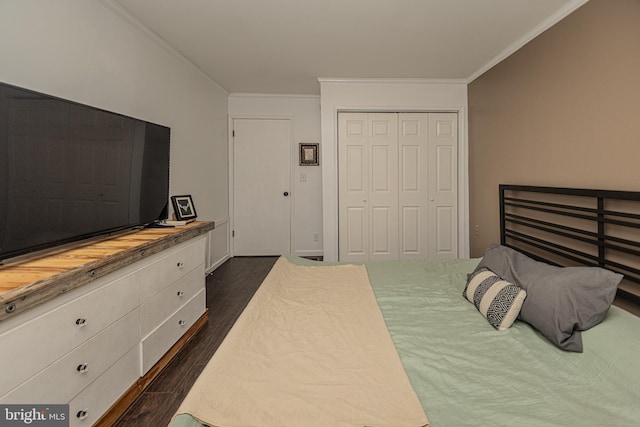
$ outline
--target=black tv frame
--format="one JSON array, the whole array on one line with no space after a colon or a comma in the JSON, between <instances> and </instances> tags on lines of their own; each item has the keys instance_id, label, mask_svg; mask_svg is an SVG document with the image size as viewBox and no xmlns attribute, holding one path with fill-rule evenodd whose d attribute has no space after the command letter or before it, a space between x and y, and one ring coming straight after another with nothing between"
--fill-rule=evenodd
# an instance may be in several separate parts
<instances>
[{"instance_id":1,"label":"black tv frame","mask_svg":"<svg viewBox=\"0 0 640 427\"><path fill-rule=\"evenodd\" d=\"M170 127L89 105L6 83L0 82L1 93L9 90L23 92L35 98L40 98L62 102L67 105L87 109L93 112L105 113L111 115L134 121L136 124L166 129L167 138L166 147L166 180L164 194L164 207L156 219L136 222L91 231L26 247L15 250L3 252L0 246L0 266L24 259L26 257L37 257L59 249L66 248L71 244L101 237L111 237L115 235L157 224L161 221L168 218L169 207L170 157L170 147L171 131ZM8 161L7 156L0 152L0 179L2 179L3 171L8 174ZM0 209L9 209L2 204L8 204L7 194L2 194L0 190ZM2 233L7 224L2 224L4 213L0 212L0 245L2 241ZM4 117L0 117L0 134L3 130L3 127L8 126L4 121ZM0 143L2 138L8 138L8 134L0 135ZM6 100L0 99L0 104Z\"/></svg>"}]
</instances>

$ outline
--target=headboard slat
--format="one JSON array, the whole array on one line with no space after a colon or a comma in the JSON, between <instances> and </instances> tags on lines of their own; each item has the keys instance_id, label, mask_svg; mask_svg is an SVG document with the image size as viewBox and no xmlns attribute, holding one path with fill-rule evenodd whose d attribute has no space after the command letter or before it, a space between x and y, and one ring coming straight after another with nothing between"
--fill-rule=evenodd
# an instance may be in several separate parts
<instances>
[{"instance_id":1,"label":"headboard slat","mask_svg":"<svg viewBox=\"0 0 640 427\"><path fill-rule=\"evenodd\" d=\"M608 236L603 233L599 233L582 230L572 227L564 226L508 213L504 213L506 222L520 225L532 228L585 242L590 244L597 245L627 253L640 257L640 250L631 249L630 247L640 248L640 242L630 240L613 236ZM609 241L620 243L627 246L621 246L609 243ZM566 233L560 230L566 230L572 233ZM587 237L593 237L596 239L590 239Z\"/></svg>"}]
</instances>

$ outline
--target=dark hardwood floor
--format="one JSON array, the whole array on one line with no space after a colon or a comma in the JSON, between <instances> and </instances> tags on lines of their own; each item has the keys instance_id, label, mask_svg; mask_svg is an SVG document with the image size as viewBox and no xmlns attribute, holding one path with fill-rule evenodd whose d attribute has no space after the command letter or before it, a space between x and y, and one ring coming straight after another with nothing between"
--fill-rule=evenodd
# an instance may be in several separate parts
<instances>
[{"instance_id":1,"label":"dark hardwood floor","mask_svg":"<svg viewBox=\"0 0 640 427\"><path fill-rule=\"evenodd\" d=\"M271 269L278 257L235 257L227 261L207 277L207 306L209 310L209 318L207 323L161 373L135 402L129 408L115 426L128 426L166 426L193 384L261 283Z\"/></svg>"}]
</instances>

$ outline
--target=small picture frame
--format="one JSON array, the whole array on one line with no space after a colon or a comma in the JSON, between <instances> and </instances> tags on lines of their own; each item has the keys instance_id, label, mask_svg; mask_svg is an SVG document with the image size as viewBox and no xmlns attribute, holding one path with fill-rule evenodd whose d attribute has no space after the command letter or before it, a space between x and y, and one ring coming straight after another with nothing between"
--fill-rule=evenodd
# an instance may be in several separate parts
<instances>
[{"instance_id":1,"label":"small picture frame","mask_svg":"<svg viewBox=\"0 0 640 427\"><path fill-rule=\"evenodd\" d=\"M299 162L300 166L319 166L319 143L299 143Z\"/></svg>"},{"instance_id":2,"label":"small picture frame","mask_svg":"<svg viewBox=\"0 0 640 427\"><path fill-rule=\"evenodd\" d=\"M171 201L173 206L176 219L180 221L187 220L194 220L197 216L196 210L191 195L179 195L177 196L171 196Z\"/></svg>"}]
</instances>

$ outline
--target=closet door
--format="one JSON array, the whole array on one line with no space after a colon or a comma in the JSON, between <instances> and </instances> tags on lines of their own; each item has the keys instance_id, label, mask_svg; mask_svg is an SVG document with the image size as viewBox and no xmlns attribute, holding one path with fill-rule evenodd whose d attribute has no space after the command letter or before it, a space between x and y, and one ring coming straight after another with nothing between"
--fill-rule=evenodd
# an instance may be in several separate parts
<instances>
[{"instance_id":1,"label":"closet door","mask_svg":"<svg viewBox=\"0 0 640 427\"><path fill-rule=\"evenodd\" d=\"M340 261L358 261L398 259L398 209L397 114L389 113L340 113L338 126L339 130L339 251Z\"/></svg>"},{"instance_id":2,"label":"closet door","mask_svg":"<svg viewBox=\"0 0 640 427\"><path fill-rule=\"evenodd\" d=\"M428 113L428 174L427 178L428 194L428 219L429 250L428 257L433 258L456 258L458 254L458 243L457 180L458 173L457 166L457 113Z\"/></svg>"},{"instance_id":3,"label":"closet door","mask_svg":"<svg viewBox=\"0 0 640 427\"><path fill-rule=\"evenodd\" d=\"M399 258L457 258L457 113L399 113L399 207L400 211Z\"/></svg>"},{"instance_id":4,"label":"closet door","mask_svg":"<svg viewBox=\"0 0 640 427\"><path fill-rule=\"evenodd\" d=\"M364 262L368 260L369 246L369 216L368 212L369 180L369 149L368 122L366 113L340 113L338 126L339 136L339 159L338 163L339 187L339 260L344 261Z\"/></svg>"},{"instance_id":5,"label":"closet door","mask_svg":"<svg viewBox=\"0 0 640 427\"><path fill-rule=\"evenodd\" d=\"M339 257L341 261L361 262L375 260L421 258L457 258L457 113L340 113L338 118L339 210Z\"/></svg>"},{"instance_id":6,"label":"closet door","mask_svg":"<svg viewBox=\"0 0 640 427\"><path fill-rule=\"evenodd\" d=\"M370 113L368 119L370 133L369 144L369 168L370 180L368 201L370 218L370 246L369 261L398 259L398 115L393 113Z\"/></svg>"},{"instance_id":7,"label":"closet door","mask_svg":"<svg viewBox=\"0 0 640 427\"><path fill-rule=\"evenodd\" d=\"M427 194L428 190L428 122L426 113L399 113L399 185L398 189L399 197L399 259L424 258L429 257L429 238Z\"/></svg>"}]
</instances>

